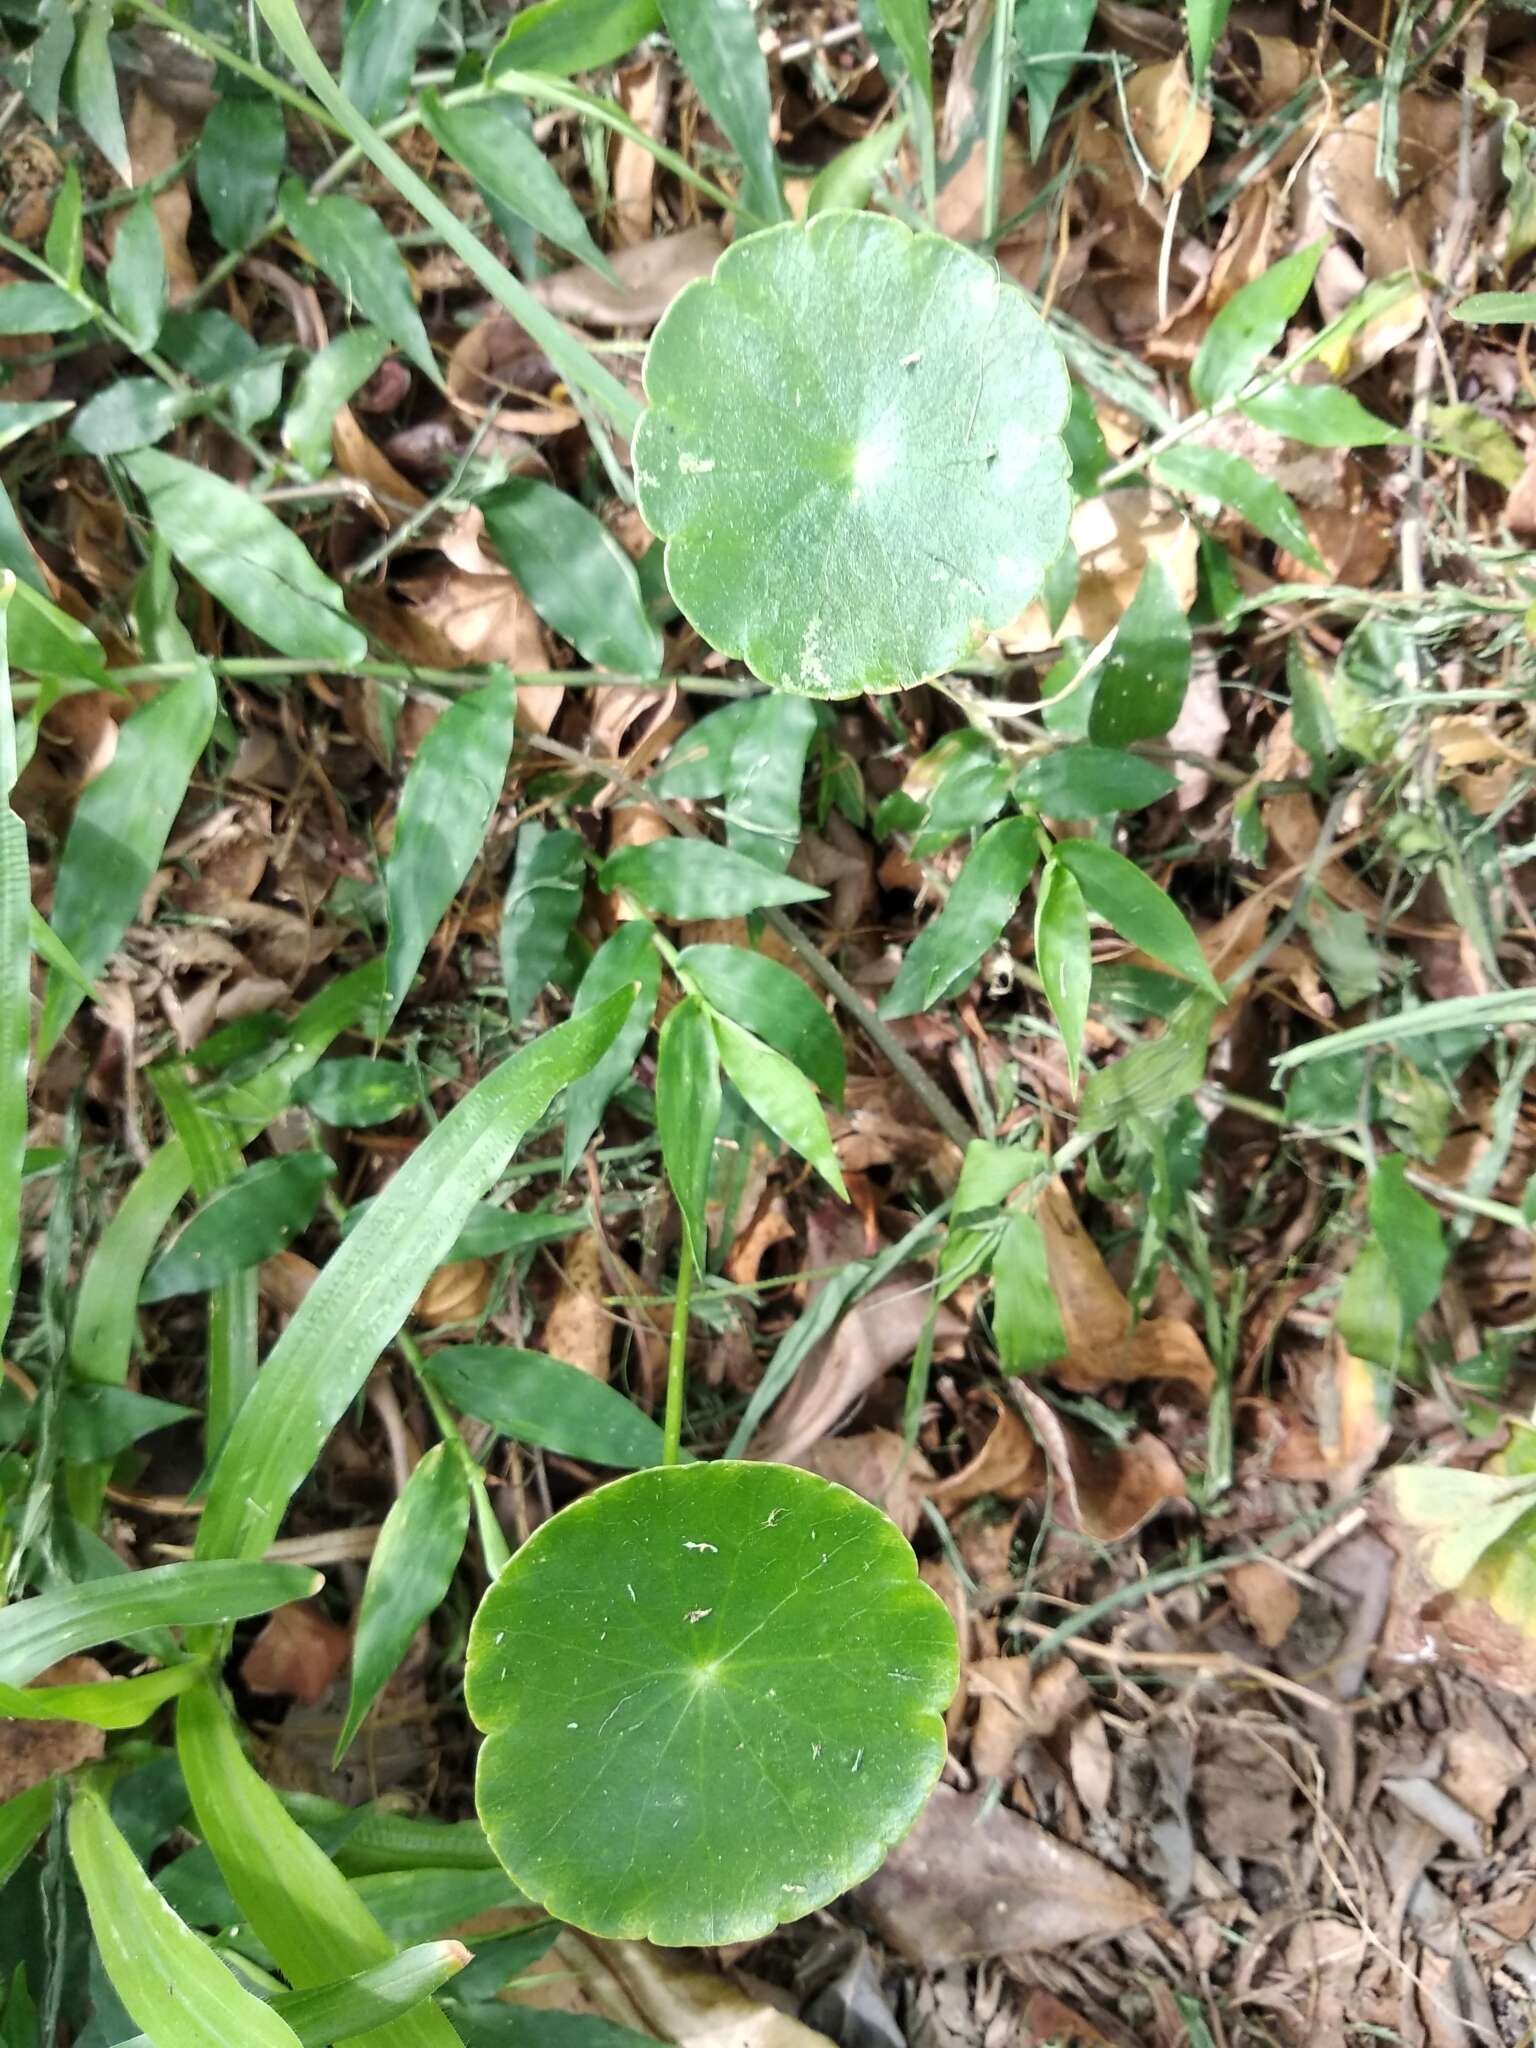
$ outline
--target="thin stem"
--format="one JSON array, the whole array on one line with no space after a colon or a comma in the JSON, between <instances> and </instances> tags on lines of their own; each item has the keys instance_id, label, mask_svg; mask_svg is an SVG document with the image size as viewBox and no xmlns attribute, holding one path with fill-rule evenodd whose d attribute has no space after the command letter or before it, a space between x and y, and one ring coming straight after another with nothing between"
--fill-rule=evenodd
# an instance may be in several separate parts
<instances>
[{"instance_id":1,"label":"thin stem","mask_svg":"<svg viewBox=\"0 0 1536 2048\"><path fill-rule=\"evenodd\" d=\"M671 1467L679 1462L684 1404L685 1364L694 1267L694 1260L685 1235L681 1249L670 1339L663 1433L662 1465Z\"/></svg>"},{"instance_id":2,"label":"thin stem","mask_svg":"<svg viewBox=\"0 0 1536 2048\"><path fill-rule=\"evenodd\" d=\"M984 204L981 240L989 249L996 239L999 225L1011 83L1015 0L995 0L992 34L993 39L987 122Z\"/></svg>"},{"instance_id":3,"label":"thin stem","mask_svg":"<svg viewBox=\"0 0 1536 2048\"><path fill-rule=\"evenodd\" d=\"M490 1577L496 1579L510 1561L512 1555L491 1503L483 1469L469 1452L450 1408L427 1374L424 1354L407 1332L401 1331L395 1342L412 1369L420 1389L445 1444L461 1466L470 1491L485 1566Z\"/></svg>"}]
</instances>

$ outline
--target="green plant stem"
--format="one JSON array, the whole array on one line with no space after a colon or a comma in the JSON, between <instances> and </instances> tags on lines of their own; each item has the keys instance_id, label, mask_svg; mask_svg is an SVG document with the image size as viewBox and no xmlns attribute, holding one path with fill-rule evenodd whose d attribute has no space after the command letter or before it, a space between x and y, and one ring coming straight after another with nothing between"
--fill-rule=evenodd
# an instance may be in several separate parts
<instances>
[{"instance_id":1,"label":"green plant stem","mask_svg":"<svg viewBox=\"0 0 1536 2048\"><path fill-rule=\"evenodd\" d=\"M989 82L982 240L989 248L998 237L1005 150L1011 94L1012 58L1015 0L995 0L992 30L992 56Z\"/></svg>"},{"instance_id":2,"label":"green plant stem","mask_svg":"<svg viewBox=\"0 0 1536 2048\"><path fill-rule=\"evenodd\" d=\"M671 1467L679 1462L684 1405L685 1362L693 1280L693 1258L685 1238L681 1247L669 1347L668 1372L664 1415L662 1465Z\"/></svg>"},{"instance_id":3,"label":"green plant stem","mask_svg":"<svg viewBox=\"0 0 1536 2048\"><path fill-rule=\"evenodd\" d=\"M470 690L484 683L491 671L487 666L469 665L461 669L424 668L401 662L365 661L352 664L260 658L229 658L210 661L136 664L111 671L108 680L115 687L173 682L211 666L216 675L229 680L282 681L315 673L394 682L404 687ZM661 692L676 686L695 694L728 699L752 693L752 686L724 678L652 677L605 672L551 670L514 673L515 683L531 686L555 685L578 690L616 687ZM97 693L102 686L97 681L81 678L46 684L20 683L14 686L17 701L32 701L46 686L52 698Z\"/></svg>"},{"instance_id":4,"label":"green plant stem","mask_svg":"<svg viewBox=\"0 0 1536 2048\"><path fill-rule=\"evenodd\" d=\"M412 1369L419 1387L444 1441L460 1464L469 1487L482 1553L489 1577L498 1578L512 1556L491 1502L484 1471L468 1450L450 1408L426 1372L424 1355L409 1333L402 1331L395 1342Z\"/></svg>"}]
</instances>

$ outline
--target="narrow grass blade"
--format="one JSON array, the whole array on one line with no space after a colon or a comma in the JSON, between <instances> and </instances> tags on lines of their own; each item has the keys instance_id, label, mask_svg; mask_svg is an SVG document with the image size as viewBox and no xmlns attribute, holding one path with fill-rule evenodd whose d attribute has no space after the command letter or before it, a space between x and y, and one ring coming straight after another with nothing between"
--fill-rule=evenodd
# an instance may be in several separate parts
<instances>
[{"instance_id":1,"label":"narrow grass blade","mask_svg":"<svg viewBox=\"0 0 1536 2048\"><path fill-rule=\"evenodd\" d=\"M285 2020L248 1991L207 1945L168 1908L111 1817L101 1794L89 1789L76 1796L69 1823L69 1846L85 1897L92 1928L109 1981L128 2012L159 2048L298 2048L298 2038Z\"/></svg>"},{"instance_id":2,"label":"narrow grass blade","mask_svg":"<svg viewBox=\"0 0 1536 2048\"><path fill-rule=\"evenodd\" d=\"M278 1796L254 1770L219 1699L206 1685L185 1696L177 1712L177 1749L197 1825L243 1915L298 1992L333 1982L338 1970L355 1971L394 1961L395 1946L346 1878L285 1810ZM459 2038L447 2017L425 2000L408 2013L358 2037L352 2048L453 2048Z\"/></svg>"},{"instance_id":3,"label":"narrow grass blade","mask_svg":"<svg viewBox=\"0 0 1536 2048\"><path fill-rule=\"evenodd\" d=\"M0 1890L4 1887L38 1839L52 1815L55 1789L52 1781L45 1780L0 1805Z\"/></svg>"},{"instance_id":4,"label":"narrow grass blade","mask_svg":"<svg viewBox=\"0 0 1536 2048\"><path fill-rule=\"evenodd\" d=\"M104 1642L126 1641L156 1626L198 1626L242 1619L312 1595L322 1582L320 1573L298 1566L217 1560L164 1566L61 1588L0 1608L0 1684L23 1686L56 1661Z\"/></svg>"},{"instance_id":5,"label":"narrow grass blade","mask_svg":"<svg viewBox=\"0 0 1536 2048\"><path fill-rule=\"evenodd\" d=\"M167 1700L188 1690L199 1678L203 1668L201 1660L190 1660L134 1678L26 1688L0 1684L0 1716L31 1721L69 1720L104 1729L139 1727Z\"/></svg>"},{"instance_id":6,"label":"narrow grass blade","mask_svg":"<svg viewBox=\"0 0 1536 2048\"><path fill-rule=\"evenodd\" d=\"M20 1238L20 1196L28 1117L27 1078L30 1023L30 881L25 828L8 801L17 777L16 740L7 655L7 613L14 580L8 573L0 581L0 1341L5 1335L12 1311Z\"/></svg>"},{"instance_id":7,"label":"narrow grass blade","mask_svg":"<svg viewBox=\"0 0 1536 2048\"><path fill-rule=\"evenodd\" d=\"M304 2048L322 2048L383 2024L410 2009L456 1976L471 1959L471 1953L460 1941L442 1940L423 1943L405 1950L391 1960L332 1983L307 1991L282 1993L271 2000L271 2008L286 2021ZM121 2048L156 2048L148 2035L138 2035L121 2044Z\"/></svg>"},{"instance_id":8,"label":"narrow grass blade","mask_svg":"<svg viewBox=\"0 0 1536 2048\"><path fill-rule=\"evenodd\" d=\"M259 1556L275 1534L290 1498L311 1468L332 1428L358 1392L380 1352L401 1327L423 1286L445 1257L474 1205L489 1191L522 1138L562 1089L589 1069L615 1036L634 998L627 986L606 1002L545 1035L483 1079L414 1152L332 1257L274 1349L230 1432L213 1478L196 1545L199 1557Z\"/></svg>"}]
</instances>

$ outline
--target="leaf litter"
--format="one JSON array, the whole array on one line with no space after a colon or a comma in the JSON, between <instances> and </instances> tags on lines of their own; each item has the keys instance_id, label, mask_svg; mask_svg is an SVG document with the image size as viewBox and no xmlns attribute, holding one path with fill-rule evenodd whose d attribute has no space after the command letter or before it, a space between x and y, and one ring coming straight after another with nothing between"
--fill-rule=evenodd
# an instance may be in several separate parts
<instances>
[{"instance_id":1,"label":"leaf litter","mask_svg":"<svg viewBox=\"0 0 1536 2048\"><path fill-rule=\"evenodd\" d=\"M1367 27L1299 5L1227 20L1198 83L1181 14L1051 0L1054 98L1030 69L998 162L996 260L1055 320L1082 397L1076 502L1073 577L990 638L953 688L831 707L816 722L793 875L830 896L798 906L799 945L728 910L673 935L755 949L825 999L826 963L873 1008L995 811L986 764L1091 745L1102 656L1155 566L1195 641L1178 717L1131 748L1177 785L1139 811L1055 819L1056 830L1128 852L1169 887L1227 997L1191 1056L1135 1082L1137 1056L1175 1043L1185 983L1094 905L1087 1067L1125 1083L1098 1144L1000 1205L1037 1225L1063 1345L1025 1376L1000 1371L996 1265L943 1278L963 1155L952 1122L1048 1152L1084 1108L1044 1003L1040 933L1010 918L941 1004L872 1035L834 1001L849 1077L830 1127L857 1210L828 1212L811 1176L745 1112L721 1142L709 1214L724 1253L697 1314L693 1441L717 1451L779 1368L745 1449L798 1461L887 1506L958 1619L966 1660L943 1786L883 1871L822 1919L842 1945L830 1971L795 1929L697 1970L639 1946L560 1937L539 2004L681 2044L854 2042L1345 2041L1353 2028L1440 2044L1524 2039L1535 1933L1536 1510L1530 1504L1533 1105L1525 1024L1398 1036L1403 1011L1531 985L1531 388L1525 330L1456 324L1453 297L1527 281L1533 43L1523 17L1417 7ZM329 418L329 496L275 503L347 597L387 675L248 677L229 664L266 647L189 589L182 608L197 648L222 660L222 731L125 924L104 937L108 980L35 1081L31 1143L53 1145L82 1101L95 1202L113 1215L164 1138L145 1070L187 1053L205 1080L254 1059L329 975L382 945L378 875L421 735L482 663L529 676L484 858L469 869L385 1047L357 1020L337 1051L403 1062L415 1095L381 1126L281 1109L257 1156L320 1145L336 1164L335 1201L259 1274L262 1328L281 1328L343 1226L511 1040L496 1010L508 852L534 827L574 832L584 870L525 1016L548 1023L635 905L594 881L601 856L728 824L735 788L647 795L671 748L751 685L667 607L622 464L544 352L370 175L344 190L408 248L407 286L444 383L394 345ZM460 1819L472 1769L452 1630L429 1624L362 1735L363 1768L317 1780L369 1547L431 1433L414 1376L391 1356L287 1522L290 1553L337 1560L322 1603L287 1606L245 1641L239 1674L276 1783ZM536 1141L492 1197L494 1238L441 1265L416 1302L413 1342L536 1345L622 1398L655 1405L673 1218L657 1177L645 1045L567 1183L555 1138ZM644 338L737 232L728 214L663 158L561 110L536 125L613 270L535 260L534 298L602 340L632 387ZM214 98L204 74L134 80L124 130L135 185L150 184L170 308L216 306L237 355L318 350L358 323L353 298L284 235L228 263L185 162ZM572 492L640 568L646 619L666 633L666 692L593 674L490 538L477 500L515 476ZM114 668L158 658L124 607L141 537L64 420L36 430L5 475L21 517L6 563L99 633ZM877 37L837 5L761 15L791 201L893 115ZM1291 427L1345 395L1402 436L1332 446L1232 406L1190 436L1199 471L1150 459L1194 408L1202 351L1237 294L1322 242L1310 292L1266 314ZM68 825L147 684L50 702L18 790L46 914ZM130 1568L185 1551L201 1481L196 1436L179 1423L132 1438L107 1487L109 1547ZM988 7L948 9L935 35L936 95L955 167L936 203L948 233L985 232ZM616 79L627 115L706 180L730 178L730 146L670 50L655 42ZM464 1422L514 1541L607 1474ZM212 406L166 429L171 453L249 491L275 414L203 366ZM0 339L10 405L84 401L133 364L59 333ZM68 151L21 103L0 128L9 235L40 253ZM131 1391L197 1401L205 1308L185 1297L142 1310ZM1397 1215L1372 1214L1383 1157L1401 1157L1450 1259L1439 1293L1405 1322ZM39 1720L0 1728L0 1782L13 1791L100 1754L100 1730ZM51 1188L27 1184L23 1284L40 1301ZM921 155L907 135L863 187L920 205ZM35 1386L43 1317L12 1332L5 1398ZM1276 1055L1378 1022L1370 1045L1276 1071ZM84 250L99 282L128 221L108 205ZM446 155L432 174L456 205L480 200Z\"/></svg>"}]
</instances>

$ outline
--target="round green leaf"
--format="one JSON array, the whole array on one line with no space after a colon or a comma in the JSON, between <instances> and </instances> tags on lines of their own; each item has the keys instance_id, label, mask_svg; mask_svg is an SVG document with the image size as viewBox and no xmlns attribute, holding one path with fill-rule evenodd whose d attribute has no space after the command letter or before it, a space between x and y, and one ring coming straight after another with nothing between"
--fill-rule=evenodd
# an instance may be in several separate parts
<instances>
[{"instance_id":1,"label":"round green leaf","mask_svg":"<svg viewBox=\"0 0 1536 2048\"><path fill-rule=\"evenodd\" d=\"M674 300L655 333L645 365L648 410L634 440L637 489L646 523L666 541L667 580L680 609L707 640L774 686L822 698L907 687L944 671L1026 606L1066 540L1071 501L1061 432L1070 400L1065 366L1043 323L989 262L944 239L875 214L825 211L804 228L790 224L744 238Z\"/></svg>"},{"instance_id":2,"label":"round green leaf","mask_svg":"<svg viewBox=\"0 0 1536 2048\"><path fill-rule=\"evenodd\" d=\"M600 1935L687 1946L753 1939L826 1903L871 1873L917 1817L945 1758L944 1710L958 1681L955 1630L937 1597L918 1579L911 1550L885 1515L845 1489L790 1467L729 1461L635 1473L585 1497L543 1526L506 1567L477 1613L469 1645L465 1703L486 1739L479 1762L476 1803L493 1848L516 1883L555 1917Z\"/></svg>"}]
</instances>

